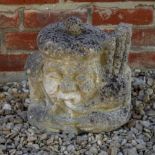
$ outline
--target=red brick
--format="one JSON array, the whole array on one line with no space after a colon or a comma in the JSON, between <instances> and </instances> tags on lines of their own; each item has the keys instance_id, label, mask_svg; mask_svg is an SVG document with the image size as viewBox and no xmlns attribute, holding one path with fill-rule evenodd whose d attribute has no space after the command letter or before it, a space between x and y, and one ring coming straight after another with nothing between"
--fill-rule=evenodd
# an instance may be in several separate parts
<instances>
[{"instance_id":1,"label":"red brick","mask_svg":"<svg viewBox=\"0 0 155 155\"><path fill-rule=\"evenodd\" d=\"M23 71L24 69L24 65L26 61L27 55L25 54L21 55L0 55L0 71Z\"/></svg>"},{"instance_id":2,"label":"red brick","mask_svg":"<svg viewBox=\"0 0 155 155\"><path fill-rule=\"evenodd\" d=\"M18 26L19 20L19 15L17 11L15 12L4 12L0 11L0 28L14 27Z\"/></svg>"},{"instance_id":3,"label":"red brick","mask_svg":"<svg viewBox=\"0 0 155 155\"><path fill-rule=\"evenodd\" d=\"M36 39L37 37L37 33L35 32L9 32L11 33L6 33L5 36L5 45L7 49L22 50L20 49L25 50L32 50L37 49Z\"/></svg>"},{"instance_id":4,"label":"red brick","mask_svg":"<svg viewBox=\"0 0 155 155\"><path fill-rule=\"evenodd\" d=\"M155 66L155 52L142 52L140 53L130 53L129 56L129 63L131 67L138 68L144 67L145 68L154 68Z\"/></svg>"},{"instance_id":5,"label":"red brick","mask_svg":"<svg viewBox=\"0 0 155 155\"><path fill-rule=\"evenodd\" d=\"M0 4L9 4L7 5L14 4L39 4L52 3L56 3L60 0L0 0Z\"/></svg>"},{"instance_id":6,"label":"red brick","mask_svg":"<svg viewBox=\"0 0 155 155\"><path fill-rule=\"evenodd\" d=\"M101 0L65 0L67 3L67 1L80 2L119 2L124 0L103 0L105 1Z\"/></svg>"},{"instance_id":7,"label":"red brick","mask_svg":"<svg viewBox=\"0 0 155 155\"><path fill-rule=\"evenodd\" d=\"M123 1L121 2L125 1L123 2L128 1L144 1L148 2L149 1L153 1L154 3L154 0L65 0L65 2L69 1L67 2L71 1L76 2L118 2Z\"/></svg>"},{"instance_id":8,"label":"red brick","mask_svg":"<svg viewBox=\"0 0 155 155\"><path fill-rule=\"evenodd\" d=\"M153 9L149 7L150 8L144 8L126 9L112 8L108 8L94 7L93 16L93 24L95 25L112 24L120 24L118 23L123 22L138 25L142 25L151 24L153 20Z\"/></svg>"},{"instance_id":9,"label":"red brick","mask_svg":"<svg viewBox=\"0 0 155 155\"><path fill-rule=\"evenodd\" d=\"M132 43L133 46L155 46L155 28L148 28L146 29L135 29L133 30Z\"/></svg>"},{"instance_id":10,"label":"red brick","mask_svg":"<svg viewBox=\"0 0 155 155\"><path fill-rule=\"evenodd\" d=\"M40 27L39 28L44 26L50 23L54 23L60 21L61 21L66 18L72 15L72 16L76 16L82 19L83 22L86 22L87 20L87 14L86 10L81 10L81 12L79 11L74 10L70 11L58 11L54 12L50 11L44 11L30 10L26 10L25 13L25 17L24 15L25 20L25 24L24 22L25 27L30 28L36 28Z\"/></svg>"}]
</instances>

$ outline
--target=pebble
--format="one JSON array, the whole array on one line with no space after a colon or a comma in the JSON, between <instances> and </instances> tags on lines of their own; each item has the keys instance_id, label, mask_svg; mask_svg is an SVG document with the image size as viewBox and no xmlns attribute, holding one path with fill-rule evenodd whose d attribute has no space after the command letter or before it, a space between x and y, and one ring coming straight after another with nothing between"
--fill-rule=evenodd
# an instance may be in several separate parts
<instances>
[{"instance_id":1,"label":"pebble","mask_svg":"<svg viewBox=\"0 0 155 155\"><path fill-rule=\"evenodd\" d=\"M141 124L138 122L136 122L135 128L140 132L142 132L143 128L142 124Z\"/></svg>"},{"instance_id":2,"label":"pebble","mask_svg":"<svg viewBox=\"0 0 155 155\"><path fill-rule=\"evenodd\" d=\"M19 115L17 116L19 116L25 121L27 121L27 111L24 111L16 113Z\"/></svg>"},{"instance_id":3,"label":"pebble","mask_svg":"<svg viewBox=\"0 0 155 155\"><path fill-rule=\"evenodd\" d=\"M146 98L144 91L145 90L140 90L138 95L137 98L142 101L144 98L145 96Z\"/></svg>"},{"instance_id":4,"label":"pebble","mask_svg":"<svg viewBox=\"0 0 155 155\"><path fill-rule=\"evenodd\" d=\"M150 88L148 89L147 90L148 95L152 95L153 93L153 89Z\"/></svg>"},{"instance_id":5,"label":"pebble","mask_svg":"<svg viewBox=\"0 0 155 155\"><path fill-rule=\"evenodd\" d=\"M66 146L62 146L61 148L61 152L64 152L66 150Z\"/></svg>"},{"instance_id":6,"label":"pebble","mask_svg":"<svg viewBox=\"0 0 155 155\"><path fill-rule=\"evenodd\" d=\"M100 140L98 140L97 143L100 147L102 145L102 141Z\"/></svg>"},{"instance_id":7,"label":"pebble","mask_svg":"<svg viewBox=\"0 0 155 155\"><path fill-rule=\"evenodd\" d=\"M147 80L147 84L150 86L152 86L154 81L153 78L148 78Z\"/></svg>"},{"instance_id":8,"label":"pebble","mask_svg":"<svg viewBox=\"0 0 155 155\"><path fill-rule=\"evenodd\" d=\"M148 121L141 121L141 124L145 127L149 127L150 126L150 122Z\"/></svg>"},{"instance_id":9,"label":"pebble","mask_svg":"<svg viewBox=\"0 0 155 155\"><path fill-rule=\"evenodd\" d=\"M5 145L1 145L0 143L0 150L3 150L1 151L6 150L6 146Z\"/></svg>"},{"instance_id":10,"label":"pebble","mask_svg":"<svg viewBox=\"0 0 155 155\"><path fill-rule=\"evenodd\" d=\"M51 138L47 140L47 145L51 144L51 142L52 144L54 140L55 139Z\"/></svg>"},{"instance_id":11,"label":"pebble","mask_svg":"<svg viewBox=\"0 0 155 155\"><path fill-rule=\"evenodd\" d=\"M38 150L40 148L38 144L32 144L32 147Z\"/></svg>"},{"instance_id":12,"label":"pebble","mask_svg":"<svg viewBox=\"0 0 155 155\"><path fill-rule=\"evenodd\" d=\"M17 93L18 89L16 88L12 88L12 92L15 93Z\"/></svg>"},{"instance_id":13,"label":"pebble","mask_svg":"<svg viewBox=\"0 0 155 155\"><path fill-rule=\"evenodd\" d=\"M92 146L89 150L90 153L97 154L98 152L97 148L94 146Z\"/></svg>"},{"instance_id":14,"label":"pebble","mask_svg":"<svg viewBox=\"0 0 155 155\"><path fill-rule=\"evenodd\" d=\"M67 151L69 152L73 152L75 150L75 146L74 145L71 145L67 146Z\"/></svg>"},{"instance_id":15,"label":"pebble","mask_svg":"<svg viewBox=\"0 0 155 155\"><path fill-rule=\"evenodd\" d=\"M124 155L138 155L137 150L136 148L131 148L127 149L127 154Z\"/></svg>"},{"instance_id":16,"label":"pebble","mask_svg":"<svg viewBox=\"0 0 155 155\"><path fill-rule=\"evenodd\" d=\"M132 140L131 143L133 146L137 145L137 144L136 140Z\"/></svg>"},{"instance_id":17,"label":"pebble","mask_svg":"<svg viewBox=\"0 0 155 155\"><path fill-rule=\"evenodd\" d=\"M32 142L37 140L37 137L35 136L29 136L27 140L27 141Z\"/></svg>"},{"instance_id":18,"label":"pebble","mask_svg":"<svg viewBox=\"0 0 155 155\"><path fill-rule=\"evenodd\" d=\"M107 155L109 154L105 151L99 151L101 152L97 155Z\"/></svg>"},{"instance_id":19,"label":"pebble","mask_svg":"<svg viewBox=\"0 0 155 155\"><path fill-rule=\"evenodd\" d=\"M153 102L153 108L155 111L155 102Z\"/></svg>"},{"instance_id":20,"label":"pebble","mask_svg":"<svg viewBox=\"0 0 155 155\"><path fill-rule=\"evenodd\" d=\"M4 104L2 109L5 110L12 110L11 105L7 103Z\"/></svg>"},{"instance_id":21,"label":"pebble","mask_svg":"<svg viewBox=\"0 0 155 155\"><path fill-rule=\"evenodd\" d=\"M127 143L127 139L123 139L121 145L125 145Z\"/></svg>"},{"instance_id":22,"label":"pebble","mask_svg":"<svg viewBox=\"0 0 155 155\"><path fill-rule=\"evenodd\" d=\"M5 85L4 87L3 85L3 90L6 91L10 88L9 87Z\"/></svg>"},{"instance_id":23,"label":"pebble","mask_svg":"<svg viewBox=\"0 0 155 155\"><path fill-rule=\"evenodd\" d=\"M148 116L150 116L154 117L155 115L155 110L149 110L147 113Z\"/></svg>"},{"instance_id":24,"label":"pebble","mask_svg":"<svg viewBox=\"0 0 155 155\"><path fill-rule=\"evenodd\" d=\"M138 78L134 78L134 80L132 84L134 87L138 87L143 88L145 85L145 80L143 79Z\"/></svg>"},{"instance_id":25,"label":"pebble","mask_svg":"<svg viewBox=\"0 0 155 155\"><path fill-rule=\"evenodd\" d=\"M117 155L117 153L119 149L118 143L115 142L110 145L111 155Z\"/></svg>"},{"instance_id":26,"label":"pebble","mask_svg":"<svg viewBox=\"0 0 155 155\"><path fill-rule=\"evenodd\" d=\"M9 150L10 155L15 155L16 151L16 149L13 149Z\"/></svg>"},{"instance_id":27,"label":"pebble","mask_svg":"<svg viewBox=\"0 0 155 155\"><path fill-rule=\"evenodd\" d=\"M40 140L44 140L47 139L47 134L45 133L39 136L40 138Z\"/></svg>"},{"instance_id":28,"label":"pebble","mask_svg":"<svg viewBox=\"0 0 155 155\"><path fill-rule=\"evenodd\" d=\"M7 142L6 141L6 139L4 137L0 136L0 144Z\"/></svg>"},{"instance_id":29,"label":"pebble","mask_svg":"<svg viewBox=\"0 0 155 155\"><path fill-rule=\"evenodd\" d=\"M145 145L143 144L137 144L136 147L137 149L141 150L145 149Z\"/></svg>"}]
</instances>

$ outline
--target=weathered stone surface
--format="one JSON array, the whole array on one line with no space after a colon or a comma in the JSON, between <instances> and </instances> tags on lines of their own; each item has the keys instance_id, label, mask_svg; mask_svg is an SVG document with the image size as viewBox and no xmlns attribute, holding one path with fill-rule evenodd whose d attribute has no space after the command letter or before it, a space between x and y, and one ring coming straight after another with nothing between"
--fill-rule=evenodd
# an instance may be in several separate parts
<instances>
[{"instance_id":1,"label":"weathered stone surface","mask_svg":"<svg viewBox=\"0 0 155 155\"><path fill-rule=\"evenodd\" d=\"M114 32L110 33L103 32L99 29L90 25L81 23L81 21L75 17L71 17L65 21L47 26L39 33L37 42L40 51L33 54L28 58L27 63L25 67L27 70L29 82L31 103L28 110L28 119L30 123L42 129L56 132L63 131L71 133L72 132L76 133L82 131L93 132L110 131L115 129L126 123L130 117L131 83L131 72L127 62L128 52L130 47L131 29L129 25L121 24L116 28Z\"/></svg>"}]
</instances>

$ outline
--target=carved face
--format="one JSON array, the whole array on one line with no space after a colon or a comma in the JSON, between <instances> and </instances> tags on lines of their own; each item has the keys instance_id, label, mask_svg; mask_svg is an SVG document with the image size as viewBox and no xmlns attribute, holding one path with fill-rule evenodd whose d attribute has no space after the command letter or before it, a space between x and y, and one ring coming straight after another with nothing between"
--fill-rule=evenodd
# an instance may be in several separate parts
<instances>
[{"instance_id":1,"label":"carved face","mask_svg":"<svg viewBox=\"0 0 155 155\"><path fill-rule=\"evenodd\" d=\"M131 28L125 24L121 24L111 33L104 32L96 27L88 24L81 23L81 21L75 17L71 17L63 22L48 25L40 31L37 38L37 42L39 51L32 54L28 59L26 67L29 77L30 94L31 102L28 109L28 118L31 124L48 131L71 133L72 132L76 133L78 132L85 131L97 133L103 131L110 131L119 127L128 121L130 113L131 93L131 72L128 66L128 55L131 39Z\"/></svg>"},{"instance_id":2,"label":"carved face","mask_svg":"<svg viewBox=\"0 0 155 155\"><path fill-rule=\"evenodd\" d=\"M78 58L72 57L65 57L58 59L57 57L56 59L52 58L48 59L45 62L43 70L43 84L44 88L50 99L53 103L63 103L67 106L74 109L74 106L87 102L96 95L98 90L99 84L101 80L100 75L100 71L101 67L99 61L99 57L88 57L83 57Z\"/></svg>"}]
</instances>

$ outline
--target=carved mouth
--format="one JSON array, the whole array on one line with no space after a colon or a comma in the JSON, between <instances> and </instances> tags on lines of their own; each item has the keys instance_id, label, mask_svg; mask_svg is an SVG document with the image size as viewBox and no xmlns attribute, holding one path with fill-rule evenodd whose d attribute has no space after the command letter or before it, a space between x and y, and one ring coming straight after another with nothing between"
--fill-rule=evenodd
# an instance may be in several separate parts
<instances>
[{"instance_id":1,"label":"carved mouth","mask_svg":"<svg viewBox=\"0 0 155 155\"><path fill-rule=\"evenodd\" d=\"M82 109L82 107L80 105L81 97L80 93L76 92L72 92L68 93L58 92L57 97L57 99L59 99L63 100L64 104L70 109L76 111L81 111Z\"/></svg>"},{"instance_id":2,"label":"carved mouth","mask_svg":"<svg viewBox=\"0 0 155 155\"><path fill-rule=\"evenodd\" d=\"M73 99L71 100L64 100L64 102L66 105L68 107L73 110L77 110L77 106L74 104L74 100Z\"/></svg>"},{"instance_id":3,"label":"carved mouth","mask_svg":"<svg viewBox=\"0 0 155 155\"><path fill-rule=\"evenodd\" d=\"M77 92L72 92L68 93L58 92L57 97L59 99L61 99L71 101L71 100L75 103L79 103L81 99L81 95Z\"/></svg>"}]
</instances>

